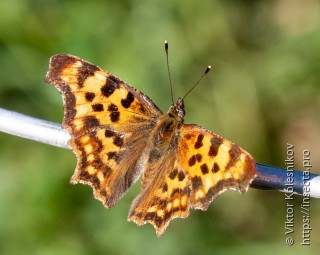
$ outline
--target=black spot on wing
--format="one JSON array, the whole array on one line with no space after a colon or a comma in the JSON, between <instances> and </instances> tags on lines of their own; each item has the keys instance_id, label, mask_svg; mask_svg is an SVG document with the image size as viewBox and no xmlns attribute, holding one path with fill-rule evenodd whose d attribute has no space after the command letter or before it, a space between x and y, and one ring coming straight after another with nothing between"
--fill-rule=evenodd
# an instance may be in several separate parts
<instances>
[{"instance_id":1,"label":"black spot on wing","mask_svg":"<svg viewBox=\"0 0 320 255\"><path fill-rule=\"evenodd\" d=\"M204 136L203 134L199 134L197 138L197 140L194 146L195 149L198 149L202 147L203 145L203 141L202 143Z\"/></svg>"},{"instance_id":2,"label":"black spot on wing","mask_svg":"<svg viewBox=\"0 0 320 255\"><path fill-rule=\"evenodd\" d=\"M101 88L101 93L106 97L112 96L111 95L115 92L114 91L119 88L119 82L115 77L111 76L110 76L106 79L106 83Z\"/></svg>"},{"instance_id":3,"label":"black spot on wing","mask_svg":"<svg viewBox=\"0 0 320 255\"><path fill-rule=\"evenodd\" d=\"M110 130L106 129L105 132L105 137L111 137L115 135L116 135L116 133Z\"/></svg>"},{"instance_id":4,"label":"black spot on wing","mask_svg":"<svg viewBox=\"0 0 320 255\"><path fill-rule=\"evenodd\" d=\"M88 77L93 76L96 71L100 69L96 66L92 64L85 62L81 62L82 64L80 68L78 70L78 74L77 79L78 85L81 89L83 86L83 84Z\"/></svg>"},{"instance_id":5,"label":"black spot on wing","mask_svg":"<svg viewBox=\"0 0 320 255\"><path fill-rule=\"evenodd\" d=\"M214 173L218 172L220 169L219 165L215 162L213 166L212 171Z\"/></svg>"},{"instance_id":6,"label":"black spot on wing","mask_svg":"<svg viewBox=\"0 0 320 255\"><path fill-rule=\"evenodd\" d=\"M117 152L112 151L107 153L108 159L114 159L116 157L117 153Z\"/></svg>"},{"instance_id":7,"label":"black spot on wing","mask_svg":"<svg viewBox=\"0 0 320 255\"><path fill-rule=\"evenodd\" d=\"M206 163L205 163L201 165L200 168L203 174L207 174L209 171L208 167Z\"/></svg>"},{"instance_id":8,"label":"black spot on wing","mask_svg":"<svg viewBox=\"0 0 320 255\"><path fill-rule=\"evenodd\" d=\"M130 92L129 91L126 98L121 100L121 103L124 108L129 108L131 104L134 100L134 95Z\"/></svg>"},{"instance_id":9,"label":"black spot on wing","mask_svg":"<svg viewBox=\"0 0 320 255\"><path fill-rule=\"evenodd\" d=\"M89 129L99 126L100 124L99 120L94 116L86 116L84 119L84 124L86 129Z\"/></svg>"},{"instance_id":10,"label":"black spot on wing","mask_svg":"<svg viewBox=\"0 0 320 255\"><path fill-rule=\"evenodd\" d=\"M92 107L93 111L96 112L100 112L104 110L103 104L93 104Z\"/></svg>"},{"instance_id":11,"label":"black spot on wing","mask_svg":"<svg viewBox=\"0 0 320 255\"><path fill-rule=\"evenodd\" d=\"M200 162L202 161L202 155L200 154L196 154L195 156L197 161Z\"/></svg>"},{"instance_id":12,"label":"black spot on wing","mask_svg":"<svg viewBox=\"0 0 320 255\"><path fill-rule=\"evenodd\" d=\"M239 159L241 152L240 148L238 146L234 145L232 145L232 146L228 152L230 157L230 158L226 166L226 170L227 170L233 166Z\"/></svg>"},{"instance_id":13,"label":"black spot on wing","mask_svg":"<svg viewBox=\"0 0 320 255\"><path fill-rule=\"evenodd\" d=\"M118 111L118 107L116 105L112 104L111 103L108 107L108 111Z\"/></svg>"},{"instance_id":14,"label":"black spot on wing","mask_svg":"<svg viewBox=\"0 0 320 255\"><path fill-rule=\"evenodd\" d=\"M178 172L178 171L179 170L175 169L170 173L169 177L171 180L175 179L176 175L177 177Z\"/></svg>"},{"instance_id":15,"label":"black spot on wing","mask_svg":"<svg viewBox=\"0 0 320 255\"><path fill-rule=\"evenodd\" d=\"M86 92L85 94L85 98L87 102L92 102L95 97L95 93L90 92Z\"/></svg>"},{"instance_id":16,"label":"black spot on wing","mask_svg":"<svg viewBox=\"0 0 320 255\"><path fill-rule=\"evenodd\" d=\"M196 161L196 156L194 155L189 159L188 163L190 167L194 165L195 165Z\"/></svg>"},{"instance_id":17,"label":"black spot on wing","mask_svg":"<svg viewBox=\"0 0 320 255\"><path fill-rule=\"evenodd\" d=\"M184 180L185 178L185 173L182 171L180 171L178 175L178 179L180 182Z\"/></svg>"},{"instance_id":18,"label":"black spot on wing","mask_svg":"<svg viewBox=\"0 0 320 255\"><path fill-rule=\"evenodd\" d=\"M120 112L114 112L110 113L110 119L112 122L116 122L119 121L120 116Z\"/></svg>"},{"instance_id":19,"label":"black spot on wing","mask_svg":"<svg viewBox=\"0 0 320 255\"><path fill-rule=\"evenodd\" d=\"M211 156L216 156L218 152L219 148L222 143L223 142L221 138L217 137L215 137L211 139L211 145L209 149L208 155Z\"/></svg>"},{"instance_id":20,"label":"black spot on wing","mask_svg":"<svg viewBox=\"0 0 320 255\"><path fill-rule=\"evenodd\" d=\"M123 145L124 141L123 140L123 136L121 135L117 135L116 137L115 135L113 142L116 146L121 147Z\"/></svg>"},{"instance_id":21,"label":"black spot on wing","mask_svg":"<svg viewBox=\"0 0 320 255\"><path fill-rule=\"evenodd\" d=\"M168 191L168 185L165 183L162 188L163 193L164 192Z\"/></svg>"},{"instance_id":22,"label":"black spot on wing","mask_svg":"<svg viewBox=\"0 0 320 255\"><path fill-rule=\"evenodd\" d=\"M191 178L192 185L192 189L195 190L196 190L202 186L203 185L201 177L197 176L193 176L195 177Z\"/></svg>"}]
</instances>

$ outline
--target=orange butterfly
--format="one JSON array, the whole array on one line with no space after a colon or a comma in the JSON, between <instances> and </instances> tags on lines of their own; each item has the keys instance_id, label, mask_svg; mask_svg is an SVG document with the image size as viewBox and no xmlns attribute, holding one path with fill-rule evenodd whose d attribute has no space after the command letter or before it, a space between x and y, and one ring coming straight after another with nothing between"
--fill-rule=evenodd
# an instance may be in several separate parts
<instances>
[{"instance_id":1,"label":"orange butterfly","mask_svg":"<svg viewBox=\"0 0 320 255\"><path fill-rule=\"evenodd\" d=\"M180 217L184 218L188 216L190 208L206 210L211 201L224 191L230 189L234 189L242 193L246 192L256 173L256 166L252 157L245 151L233 143L202 127L183 123L185 113L183 99L178 98L165 115L146 95L98 67L75 56L60 54L52 57L50 61L50 68L46 77L46 81L56 86L63 95L65 112L63 122L63 127L68 130L72 138L69 142L78 158L77 167L71 180L72 184L81 183L92 186L95 198L101 201L108 208L114 205L139 177L142 172L142 191L135 199L130 210L128 220L143 226L147 221L154 226L158 236L162 235L172 218Z\"/></svg>"}]
</instances>

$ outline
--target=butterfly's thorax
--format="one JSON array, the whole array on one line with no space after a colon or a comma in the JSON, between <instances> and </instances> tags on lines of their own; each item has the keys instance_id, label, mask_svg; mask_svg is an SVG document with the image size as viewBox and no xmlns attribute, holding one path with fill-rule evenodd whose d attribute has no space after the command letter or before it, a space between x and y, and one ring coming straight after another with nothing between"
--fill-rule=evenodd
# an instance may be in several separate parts
<instances>
[{"instance_id":1,"label":"butterfly's thorax","mask_svg":"<svg viewBox=\"0 0 320 255\"><path fill-rule=\"evenodd\" d=\"M158 148L164 146L168 146L168 145L172 139L173 135L177 132L179 128L179 124L176 120L172 118L167 115L162 116L164 117L159 118L157 125L153 132L153 137L152 146Z\"/></svg>"},{"instance_id":2,"label":"butterfly's thorax","mask_svg":"<svg viewBox=\"0 0 320 255\"><path fill-rule=\"evenodd\" d=\"M179 98L176 103L171 106L170 107L167 113L160 117L157 122L156 127L154 130L153 135L153 141L152 146L156 147L169 146L172 141L173 138L178 134L180 127L183 123L184 119L183 120L185 113L183 100Z\"/></svg>"}]
</instances>

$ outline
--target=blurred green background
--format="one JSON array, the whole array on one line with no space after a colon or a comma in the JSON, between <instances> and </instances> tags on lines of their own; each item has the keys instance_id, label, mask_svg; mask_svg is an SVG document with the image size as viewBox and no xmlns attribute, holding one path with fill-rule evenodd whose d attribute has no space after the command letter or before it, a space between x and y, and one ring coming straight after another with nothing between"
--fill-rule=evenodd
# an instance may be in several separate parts
<instances>
[{"instance_id":1,"label":"blurred green background","mask_svg":"<svg viewBox=\"0 0 320 255\"><path fill-rule=\"evenodd\" d=\"M0 2L0 107L60 123L63 115L62 100L58 90L43 82L50 56L59 53L74 54L104 68L150 96L161 109L167 110L171 100L168 83L163 42L168 39L174 97L183 96L198 78L209 63L215 68L186 99L186 123L197 123L235 142L253 155L257 162L285 168L286 142L295 145L295 168L302 169L302 149L310 149L313 172L320 174L320 2L315 0L243 1L228 0L172 1L115 1L59 1L13 0ZM172 222L163 237L157 238L151 225L140 227L126 221L131 202L140 190L139 182L111 209L104 209L101 203L93 199L91 187L82 185L70 186L69 180L77 163L73 152L0 133L0 254L262 254L315 254L320 245L320 201L311 199L311 246L301 246L302 215L300 211L301 197L295 196L295 245L289 248L285 243L286 202L283 193L249 189L245 196L232 191L226 192L212 203L207 212L192 211L188 219L177 219Z\"/></svg>"}]
</instances>

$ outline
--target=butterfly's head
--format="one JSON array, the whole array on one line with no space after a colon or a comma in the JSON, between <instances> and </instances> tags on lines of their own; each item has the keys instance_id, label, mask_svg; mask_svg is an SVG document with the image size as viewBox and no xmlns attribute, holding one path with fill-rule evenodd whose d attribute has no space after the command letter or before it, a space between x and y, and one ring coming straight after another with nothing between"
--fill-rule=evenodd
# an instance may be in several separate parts
<instances>
[{"instance_id":1,"label":"butterfly's head","mask_svg":"<svg viewBox=\"0 0 320 255\"><path fill-rule=\"evenodd\" d=\"M182 98L178 98L177 102L175 104L171 105L167 113L169 117L176 119L179 123L183 123L185 114L184 103L184 102Z\"/></svg>"}]
</instances>

